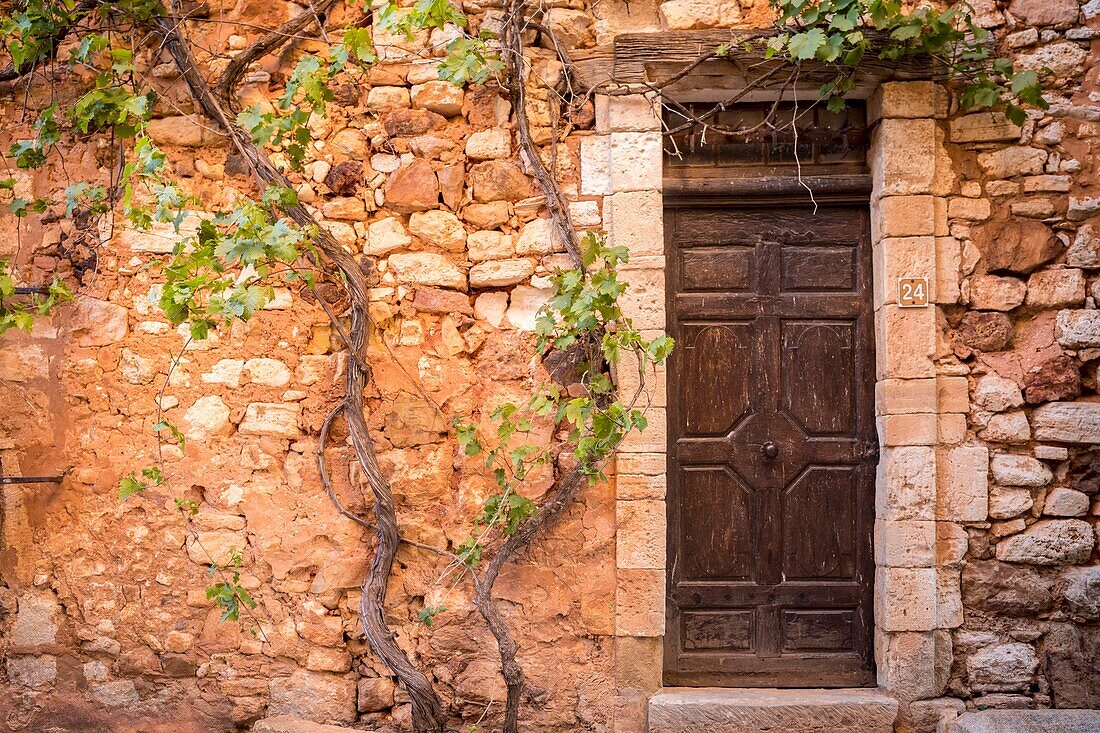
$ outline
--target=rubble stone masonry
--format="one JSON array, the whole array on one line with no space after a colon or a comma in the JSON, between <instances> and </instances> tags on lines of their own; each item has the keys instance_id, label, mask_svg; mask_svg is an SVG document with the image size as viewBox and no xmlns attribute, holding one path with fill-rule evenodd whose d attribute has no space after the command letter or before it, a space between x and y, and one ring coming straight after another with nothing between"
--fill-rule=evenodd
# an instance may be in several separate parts
<instances>
[{"instance_id":1,"label":"rubble stone masonry","mask_svg":"<svg viewBox=\"0 0 1100 733\"><path fill-rule=\"evenodd\" d=\"M155 306L159 280L147 265L169 252L180 236L169 227L115 232L98 250L72 221L0 217L0 256L14 258L27 282L46 281L55 271L81 283L77 299L28 333L0 340L0 456L3 475L65 475L61 484L0 485L0 711L12 730L231 731L276 714L385 731L408 729L408 697L360 639L359 590L374 543L367 532L335 511L320 485L314 453L321 425L340 393L344 354L309 290L285 288L251 320L192 343ZM1100 394L1100 0L980 0L975 9L1019 68L1050 68L1049 109L1017 127L995 112L960 112L949 88L923 81L884 83L869 100L880 458L876 496L876 650L879 684L902 703L898 731L932 733L941 714L971 708L1100 708ZM461 542L493 485L460 454L445 421L425 402L412 377L448 412L487 422L494 405L523 398L543 376L532 356L534 317L550 291L549 275L569 260L552 246L545 204L520 155L508 97L492 86L455 87L436 78L445 30L397 38L375 31L381 61L362 84L341 84L327 119L310 120L319 144L298 193L341 244L375 268L373 374L366 409L383 468L391 476L403 535L435 545ZM524 730L643 733L647 698L661 686L666 574L664 374L650 378L649 429L625 443L612 480L587 487L552 530L502 573L496 589L529 677ZM659 101L639 95L595 97L586 120L544 156L562 185L577 229L603 231L631 251L625 307L641 329L654 334L666 325ZM461 588L439 587L440 559L405 545L399 553L387 606L399 643L433 680L456 719L484 730L498 724L504 691L495 644ZM245 164L200 116L165 54L140 59L162 91L150 131L191 193L218 208L251 189ZM545 17L573 49L609 48L617 34L767 25L767 7L752 1L562 0ZM154 461L157 408L187 435L186 448L164 447L173 490L117 501L119 478ZM14 171L20 193L55 196L76 176L106 176L96 143L75 141L59 162L31 175ZM230 623L205 595L210 561L222 562L242 552L241 582L259 601L256 611ZM29 135L21 105L44 108L52 90L0 88L1 144ZM215 17L271 25L303 9L283 0L210 1ZM294 53L247 75L242 104L262 103L278 94ZM897 307L896 277L916 270L930 275L934 308ZM259 33L230 23L210 24L203 44L232 54ZM333 470L337 493L350 509L366 515L358 470ZM533 87L527 111L540 144L552 137L550 105ZM475 25L492 29L502 15L494 2L462 2ZM554 79L558 64L551 49L532 48L532 75ZM189 537L172 498L196 501L195 535ZM352 451L336 431L329 466L347 466ZM420 608L447 605L432 629L415 621ZM527 485L535 500L550 486L547 473ZM621 386L630 391L634 371L624 364Z\"/></svg>"}]
</instances>

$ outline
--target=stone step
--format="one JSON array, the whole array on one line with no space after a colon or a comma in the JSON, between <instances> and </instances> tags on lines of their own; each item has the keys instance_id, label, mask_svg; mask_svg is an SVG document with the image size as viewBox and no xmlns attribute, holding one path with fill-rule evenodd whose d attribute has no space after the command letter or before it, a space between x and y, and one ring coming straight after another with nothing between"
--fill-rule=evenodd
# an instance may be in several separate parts
<instances>
[{"instance_id":1,"label":"stone step","mask_svg":"<svg viewBox=\"0 0 1100 733\"><path fill-rule=\"evenodd\" d=\"M650 699L648 729L650 733L838 733L892 733L898 710L898 702L878 689L774 689L752 688L665 688Z\"/></svg>"},{"instance_id":2,"label":"stone step","mask_svg":"<svg viewBox=\"0 0 1100 733\"><path fill-rule=\"evenodd\" d=\"M333 725L321 724L289 716L277 716L256 721L252 729L252 733L362 733L354 729Z\"/></svg>"},{"instance_id":3,"label":"stone step","mask_svg":"<svg viewBox=\"0 0 1100 733\"><path fill-rule=\"evenodd\" d=\"M948 729L950 733L1097 733L1100 729L1100 710L1086 710L1069 709L1065 710L993 710L965 713L953 721Z\"/></svg>"}]
</instances>

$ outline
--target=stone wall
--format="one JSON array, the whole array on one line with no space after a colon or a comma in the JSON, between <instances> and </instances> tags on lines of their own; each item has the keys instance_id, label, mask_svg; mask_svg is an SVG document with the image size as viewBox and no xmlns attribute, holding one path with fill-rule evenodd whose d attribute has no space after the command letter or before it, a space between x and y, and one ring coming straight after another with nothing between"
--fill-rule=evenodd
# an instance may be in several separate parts
<instances>
[{"instance_id":1,"label":"stone wall","mask_svg":"<svg viewBox=\"0 0 1100 733\"><path fill-rule=\"evenodd\" d=\"M230 730L268 714L292 713L322 721L400 728L409 718L408 700L358 638L358 588L373 544L360 528L336 513L320 488L313 453L320 425L340 392L341 356L323 313L308 293L287 288L249 322L187 347L162 396L156 393L184 339L152 304L158 281L144 265L172 248L173 231L117 232L90 260L89 231L66 221L4 218L0 254L15 256L28 283L57 271L82 280L79 299L28 336L8 335L0 345L0 451L4 475L66 474L62 485L3 486L0 615L6 686L0 709L12 724L31 730L166 724L165 730ZM982 23L998 32L1021 66L1053 69L1052 108L1018 129L995 114L960 114L946 92L926 83L885 87L876 95L876 295L883 449L877 540L880 683L903 700L901 730L931 731L940 712L978 706L1100 707L1100 581L1095 532L1100 506L1100 414L1096 368L1100 355L1100 200L1095 148L1100 137L1096 3L1014 1L1008 8L979 2ZM508 99L491 88L457 89L435 79L439 32L412 40L375 36L384 60L364 83L340 83L330 118L313 124L322 146L298 190L337 239L375 269L372 316L384 327L372 346L376 369L367 407L383 466L394 478L400 521L409 537L438 544L461 541L490 483L446 436L447 426L421 397L411 374L448 413L486 418L493 405L522 396L541 375L531 361L530 330L562 254L551 250L544 205L518 154ZM646 697L660 686L665 574L663 380L656 374L649 430L626 445L616 481L588 488L563 520L497 583L501 602L522 643L531 686L524 713L531 730L644 731ZM632 251L627 306L645 330L663 327L660 136L653 104L639 97L596 98L587 124L557 146L554 164L578 228L602 229ZM493 643L463 593L435 583L442 566L430 555L403 548L388 603L400 643L430 672L457 719L492 727L504 696ZM164 56L142 58L163 92L151 131L191 191L213 204L228 205L251 185L242 162L200 119ZM563 2L548 18L580 48L609 43L616 33L764 25L766 6L735 2L606 0L590 8ZM152 461L157 402L189 438L185 451L167 449L173 491L117 502L117 480ZM225 624L205 594L208 564L242 550L242 583L258 597L256 617ZM20 190L42 195L64 188L66 175L105 176L94 142L66 141L65 164L19 180ZM905 315L891 303L891 278L918 265L933 275L936 308ZM277 94L294 56L251 73L241 97L248 104ZM224 2L225 18L268 23L296 10L289 2ZM10 89L3 100L4 144L29 134ZM352 509L364 512L357 472L336 471L337 492ZM204 43L231 53L252 39L213 24ZM550 140L550 107L536 93L528 108L539 141ZM172 496L198 502L195 537L173 510ZM534 72L548 79L556 69L549 50L534 49ZM419 608L448 605L432 629L414 622ZM492 27L500 11L465 3L474 21ZM350 450L336 434L330 465L346 466ZM30 106L48 104L48 90L34 88Z\"/></svg>"}]
</instances>

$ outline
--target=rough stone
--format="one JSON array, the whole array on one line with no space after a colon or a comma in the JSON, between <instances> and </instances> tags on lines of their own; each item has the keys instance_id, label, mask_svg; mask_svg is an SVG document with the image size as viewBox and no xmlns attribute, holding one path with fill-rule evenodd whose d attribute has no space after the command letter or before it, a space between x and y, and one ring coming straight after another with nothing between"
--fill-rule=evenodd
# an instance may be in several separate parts
<instances>
[{"instance_id":1,"label":"rough stone","mask_svg":"<svg viewBox=\"0 0 1100 733\"><path fill-rule=\"evenodd\" d=\"M479 202L488 202L502 200L514 201L528 197L532 192L531 185L526 175L512 161L492 160L476 164L470 170L468 176L474 199Z\"/></svg>"},{"instance_id":2,"label":"rough stone","mask_svg":"<svg viewBox=\"0 0 1100 733\"><path fill-rule=\"evenodd\" d=\"M508 309L506 313L506 317L513 327L523 331L534 331L539 310L549 299L552 293L550 289L523 285L519 285L510 292Z\"/></svg>"},{"instance_id":3,"label":"rough stone","mask_svg":"<svg viewBox=\"0 0 1100 733\"><path fill-rule=\"evenodd\" d=\"M951 723L947 733L1093 733L1100 728L1100 711L1094 710L987 710L966 713Z\"/></svg>"},{"instance_id":4,"label":"rough stone","mask_svg":"<svg viewBox=\"0 0 1100 733\"><path fill-rule=\"evenodd\" d=\"M981 253L987 269L991 273L1008 272L1027 275L1041 265L1052 260L1061 253L1063 246L1050 227L1040 221L1011 219L1006 221L990 222L972 230L973 243Z\"/></svg>"},{"instance_id":5,"label":"rough stone","mask_svg":"<svg viewBox=\"0 0 1100 733\"><path fill-rule=\"evenodd\" d=\"M965 314L958 328L957 333L961 341L971 348L985 352L994 352L1004 350L1011 341L1013 332L1012 323L1009 317L1003 313L970 311Z\"/></svg>"},{"instance_id":6,"label":"rough stone","mask_svg":"<svg viewBox=\"0 0 1100 733\"><path fill-rule=\"evenodd\" d=\"M121 341L127 335L128 313L123 306L89 297L78 297L74 303L70 323L70 329L78 345L85 347L95 347L106 346Z\"/></svg>"},{"instance_id":7,"label":"rough stone","mask_svg":"<svg viewBox=\"0 0 1100 733\"><path fill-rule=\"evenodd\" d=\"M244 370L249 376L252 383L259 384L264 386L279 387L285 386L290 383L292 375L290 370L285 363L276 359L264 358L253 358L244 362Z\"/></svg>"},{"instance_id":8,"label":"rough stone","mask_svg":"<svg viewBox=\"0 0 1100 733\"><path fill-rule=\"evenodd\" d=\"M1100 565L1091 567L1073 568L1066 571L1060 580L1066 585L1062 594L1068 611L1075 617L1088 621L1094 621L1100 619Z\"/></svg>"},{"instance_id":9,"label":"rough stone","mask_svg":"<svg viewBox=\"0 0 1100 733\"><path fill-rule=\"evenodd\" d=\"M1017 278L991 275L974 277L970 283L970 301L973 308L984 310L1009 311L1021 305L1024 301L1026 293L1026 284Z\"/></svg>"},{"instance_id":10,"label":"rough stone","mask_svg":"<svg viewBox=\"0 0 1100 733\"><path fill-rule=\"evenodd\" d=\"M187 553L192 562L204 565L215 564L222 566L230 563L235 552L243 552L247 544L247 540L243 534L228 530L199 531L188 540L186 547Z\"/></svg>"},{"instance_id":11,"label":"rough stone","mask_svg":"<svg viewBox=\"0 0 1100 733\"><path fill-rule=\"evenodd\" d=\"M30 652L41 646L49 646L55 643L59 627L60 606L54 593L47 591L31 591L19 598L15 620L7 634L7 641L13 647L25 652Z\"/></svg>"},{"instance_id":12,"label":"rough stone","mask_svg":"<svg viewBox=\"0 0 1100 733\"><path fill-rule=\"evenodd\" d=\"M1077 0L1052 0L1048 2L1041 0L1013 0L1009 5L1008 11L1028 25L1036 26L1053 25L1065 25L1077 22L1079 7Z\"/></svg>"},{"instance_id":13,"label":"rough stone","mask_svg":"<svg viewBox=\"0 0 1100 733\"><path fill-rule=\"evenodd\" d=\"M1050 483L1052 479L1052 472L1042 462L1029 456L1008 454L998 454L991 459L991 468L994 479L999 484L1009 486L1038 487L1044 486Z\"/></svg>"},{"instance_id":14,"label":"rough stone","mask_svg":"<svg viewBox=\"0 0 1100 733\"><path fill-rule=\"evenodd\" d=\"M989 177L1001 179L1021 175L1034 175L1042 173L1048 154L1045 150L1026 147L1010 147L995 151L978 154L978 164Z\"/></svg>"},{"instance_id":15,"label":"rough stone","mask_svg":"<svg viewBox=\"0 0 1100 733\"><path fill-rule=\"evenodd\" d=\"M981 409L993 412L1002 412L1006 410L1022 406L1023 402L1019 386L1012 380L1004 378L994 373L989 373L979 378L974 391L974 404Z\"/></svg>"},{"instance_id":16,"label":"rough stone","mask_svg":"<svg viewBox=\"0 0 1100 733\"><path fill-rule=\"evenodd\" d=\"M1063 487L1054 488L1047 496L1043 508L1044 515L1062 517L1075 517L1085 515L1088 511L1090 502L1088 495L1076 490Z\"/></svg>"},{"instance_id":17,"label":"rough stone","mask_svg":"<svg viewBox=\"0 0 1100 733\"><path fill-rule=\"evenodd\" d=\"M510 259L506 260L493 260L480 263L473 266L470 271L470 285L475 288L498 287L516 284L527 280L534 272L535 266L533 261L528 259Z\"/></svg>"},{"instance_id":18,"label":"rough stone","mask_svg":"<svg viewBox=\"0 0 1100 733\"><path fill-rule=\"evenodd\" d=\"M248 404L238 429L242 434L286 438L297 438L300 434L299 422L301 410L299 405L291 403L256 403Z\"/></svg>"},{"instance_id":19,"label":"rough stone","mask_svg":"<svg viewBox=\"0 0 1100 733\"><path fill-rule=\"evenodd\" d=\"M1100 433L1100 403L1090 402L1051 402L1036 408L1032 415L1035 427L1035 437L1039 440L1048 440L1058 442L1086 444L1090 445L1095 444Z\"/></svg>"},{"instance_id":20,"label":"rough stone","mask_svg":"<svg viewBox=\"0 0 1100 733\"><path fill-rule=\"evenodd\" d=\"M6 670L8 679L12 684L25 687L40 687L54 682L57 677L57 661L55 656L9 656L6 660Z\"/></svg>"},{"instance_id":21,"label":"rough stone","mask_svg":"<svg viewBox=\"0 0 1100 733\"><path fill-rule=\"evenodd\" d=\"M1022 533L1003 540L997 545L996 555L999 560L1038 565L1057 565L1082 563L1091 555L1095 540L1091 526L1082 520L1068 519L1064 520L1042 520L1032 525Z\"/></svg>"},{"instance_id":22,"label":"rough stone","mask_svg":"<svg viewBox=\"0 0 1100 733\"><path fill-rule=\"evenodd\" d=\"M1028 442L1031 438L1031 430L1027 415L1021 409L998 414L991 416L984 429L979 432L979 437L989 441L1015 444Z\"/></svg>"},{"instance_id":23,"label":"rough stone","mask_svg":"<svg viewBox=\"0 0 1100 733\"><path fill-rule=\"evenodd\" d=\"M386 208L401 213L410 213L434 209L439 203L439 183L431 164L421 159L416 159L407 166L400 168L389 175L384 187Z\"/></svg>"},{"instance_id":24,"label":"rough stone","mask_svg":"<svg viewBox=\"0 0 1100 733\"><path fill-rule=\"evenodd\" d=\"M1021 488L994 487L990 492L989 503L989 514L992 519L1010 519L1018 516L1031 509L1034 502L1029 490Z\"/></svg>"},{"instance_id":25,"label":"rough stone","mask_svg":"<svg viewBox=\"0 0 1100 733\"><path fill-rule=\"evenodd\" d=\"M1065 262L1068 266L1094 269L1100 267L1100 237L1091 225L1082 225L1076 233L1072 244L1066 252Z\"/></svg>"},{"instance_id":26,"label":"rough stone","mask_svg":"<svg viewBox=\"0 0 1100 733\"><path fill-rule=\"evenodd\" d=\"M465 315L473 315L474 311L467 296L462 293L429 287L422 287L417 289L413 302L414 307L420 312L444 314L455 313Z\"/></svg>"},{"instance_id":27,"label":"rough stone","mask_svg":"<svg viewBox=\"0 0 1100 733\"><path fill-rule=\"evenodd\" d=\"M357 704L359 712L376 712L388 709L393 706L395 699L395 683L388 678L379 678L360 678L357 683Z\"/></svg>"},{"instance_id":28,"label":"rough stone","mask_svg":"<svg viewBox=\"0 0 1100 733\"><path fill-rule=\"evenodd\" d=\"M292 716L319 723L351 723L357 719L356 696L356 682L348 677L333 674L298 670L288 677L273 678L270 682L270 702L268 710L269 716Z\"/></svg>"},{"instance_id":29,"label":"rough stone","mask_svg":"<svg viewBox=\"0 0 1100 733\"><path fill-rule=\"evenodd\" d=\"M461 113L465 95L462 87L443 80L436 80L414 85L411 90L411 103L414 108L425 109L445 117L452 117Z\"/></svg>"},{"instance_id":30,"label":"rough stone","mask_svg":"<svg viewBox=\"0 0 1100 733\"><path fill-rule=\"evenodd\" d=\"M200 148L225 143L225 136L217 132L217 124L209 120L197 116L187 115L152 119L147 123L146 130L151 140L159 145Z\"/></svg>"},{"instance_id":31,"label":"rough stone","mask_svg":"<svg viewBox=\"0 0 1100 733\"><path fill-rule=\"evenodd\" d=\"M184 414L185 432L187 437L196 440L203 440L208 438L227 434L233 430L230 421L230 410L219 395L206 395L198 399Z\"/></svg>"},{"instance_id":32,"label":"rough stone","mask_svg":"<svg viewBox=\"0 0 1100 733\"><path fill-rule=\"evenodd\" d=\"M999 645L982 650L968 657L966 661L967 677L972 689L984 691L1014 691L1027 689L1038 666L1038 659L1032 646L1026 644L1014 642Z\"/></svg>"},{"instance_id":33,"label":"rough stone","mask_svg":"<svg viewBox=\"0 0 1100 733\"><path fill-rule=\"evenodd\" d=\"M1020 127L1006 118L1002 112L982 111L953 118L950 122L950 141L956 143L1015 141L1021 136Z\"/></svg>"},{"instance_id":34,"label":"rough stone","mask_svg":"<svg viewBox=\"0 0 1100 733\"><path fill-rule=\"evenodd\" d=\"M472 133L467 139L465 150L467 157L473 160L488 160L500 158L508 158L511 154L511 137L507 130L499 128L492 128Z\"/></svg>"},{"instance_id":35,"label":"rough stone","mask_svg":"<svg viewBox=\"0 0 1100 733\"><path fill-rule=\"evenodd\" d=\"M386 133L392 137L412 137L424 135L433 130L444 126L446 122L444 117L432 111L421 109L400 109L386 114L383 123Z\"/></svg>"},{"instance_id":36,"label":"rough stone","mask_svg":"<svg viewBox=\"0 0 1100 733\"><path fill-rule=\"evenodd\" d=\"M1085 299L1085 291L1086 283L1083 271L1079 269L1054 269L1034 273L1030 276L1027 286L1027 305L1039 308L1061 308L1084 305Z\"/></svg>"},{"instance_id":37,"label":"rough stone","mask_svg":"<svg viewBox=\"0 0 1100 733\"><path fill-rule=\"evenodd\" d=\"M368 238L366 252L372 255L379 256L384 255L392 251L408 247L412 241L407 233L403 224L397 217L388 217L371 223L368 228Z\"/></svg>"},{"instance_id":38,"label":"rough stone","mask_svg":"<svg viewBox=\"0 0 1100 733\"><path fill-rule=\"evenodd\" d=\"M1064 354L1059 354L1034 367L1025 374L1024 380L1026 401L1030 404L1037 404L1050 401L1071 399L1078 396L1082 390L1082 380L1080 371L1072 358Z\"/></svg>"},{"instance_id":39,"label":"rough stone","mask_svg":"<svg viewBox=\"0 0 1100 733\"><path fill-rule=\"evenodd\" d=\"M466 231L461 221L452 213L439 210L413 213L409 221L409 233L419 238L428 244L452 251L460 251L464 246L466 239Z\"/></svg>"},{"instance_id":40,"label":"rough stone","mask_svg":"<svg viewBox=\"0 0 1100 733\"><path fill-rule=\"evenodd\" d=\"M400 109L408 109L411 105L410 94L408 88L401 86L374 86L368 91L367 100L367 109L378 114L383 114Z\"/></svg>"},{"instance_id":41,"label":"rough stone","mask_svg":"<svg viewBox=\"0 0 1100 733\"><path fill-rule=\"evenodd\" d=\"M660 4L660 14L666 26L673 30L685 30L718 27L735 24L741 20L741 10L739 4L730 0L669 0Z\"/></svg>"},{"instance_id":42,"label":"rough stone","mask_svg":"<svg viewBox=\"0 0 1100 733\"><path fill-rule=\"evenodd\" d=\"M1100 310L1063 310L1058 313L1056 323L1056 337L1059 344L1067 348L1087 348L1100 347Z\"/></svg>"},{"instance_id":43,"label":"rough stone","mask_svg":"<svg viewBox=\"0 0 1100 733\"><path fill-rule=\"evenodd\" d=\"M410 253L408 254L393 254L388 258L389 265L399 282L417 285L433 286L465 291L467 282L465 274L447 258L442 255L433 253Z\"/></svg>"},{"instance_id":44,"label":"rough stone","mask_svg":"<svg viewBox=\"0 0 1100 733\"><path fill-rule=\"evenodd\" d=\"M968 562L962 571L962 593L964 606L987 613L1022 618L1051 610L1055 604L1051 591L1053 584L1038 573L1028 568L988 560Z\"/></svg>"}]
</instances>

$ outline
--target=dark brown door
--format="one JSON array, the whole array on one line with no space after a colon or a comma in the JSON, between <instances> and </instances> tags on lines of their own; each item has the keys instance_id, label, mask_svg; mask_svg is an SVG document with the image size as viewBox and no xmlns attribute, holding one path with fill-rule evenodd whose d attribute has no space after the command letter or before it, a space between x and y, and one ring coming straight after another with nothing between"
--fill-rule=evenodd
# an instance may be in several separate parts
<instances>
[{"instance_id":1,"label":"dark brown door","mask_svg":"<svg viewBox=\"0 0 1100 733\"><path fill-rule=\"evenodd\" d=\"M709 205L670 203L666 211L669 327L677 342L669 373L669 580L666 639L666 684L737 686L860 686L874 683L871 631L873 490L875 465L873 316L867 203L803 206L742 203Z\"/></svg>"}]
</instances>

